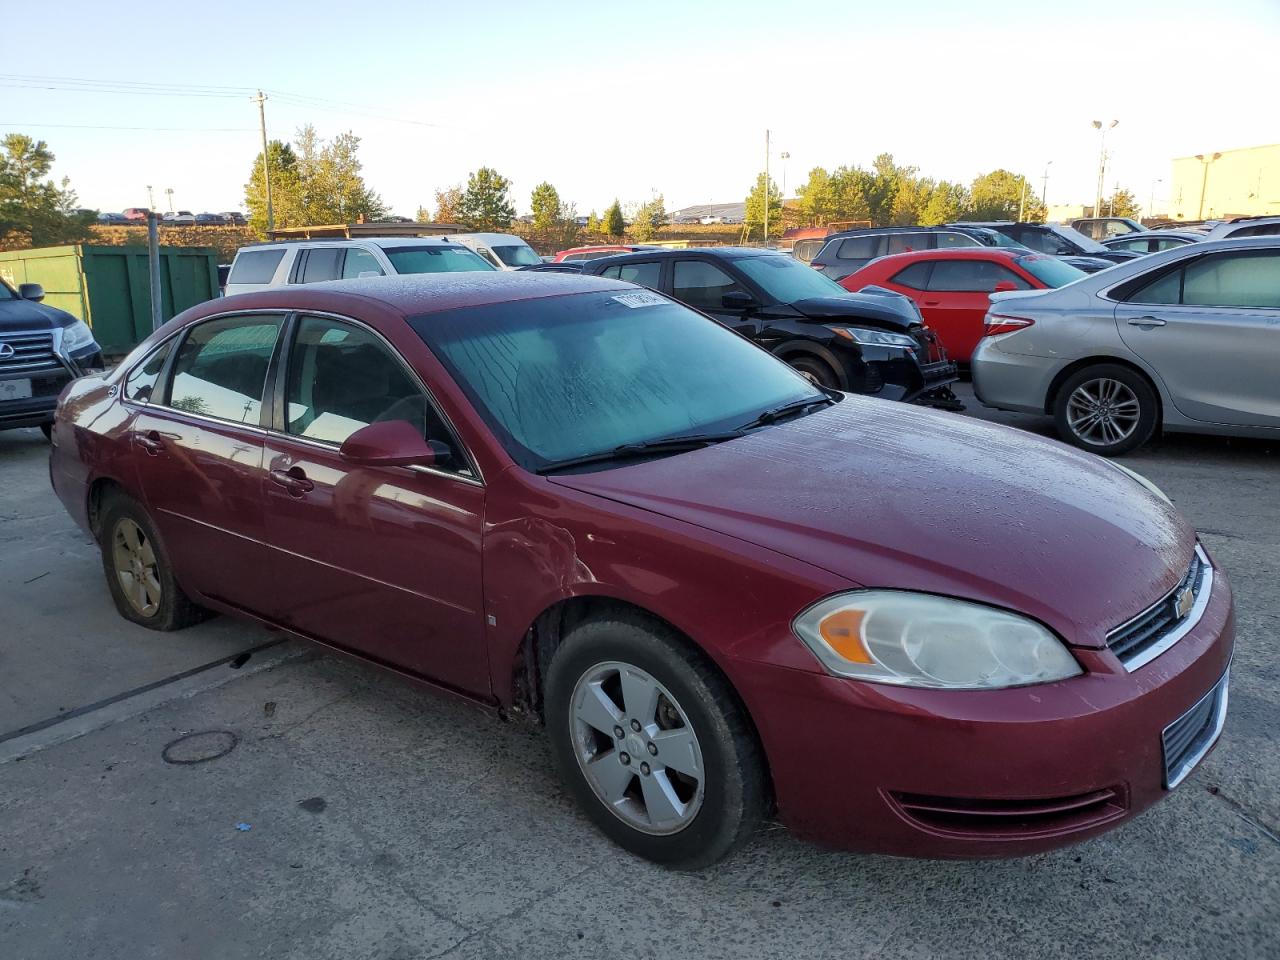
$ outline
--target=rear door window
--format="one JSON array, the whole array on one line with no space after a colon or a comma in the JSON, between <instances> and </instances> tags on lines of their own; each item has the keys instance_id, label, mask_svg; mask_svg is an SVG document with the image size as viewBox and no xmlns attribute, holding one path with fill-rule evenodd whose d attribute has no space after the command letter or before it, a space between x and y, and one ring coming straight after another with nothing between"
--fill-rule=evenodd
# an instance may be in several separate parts
<instances>
[{"instance_id":1,"label":"rear door window","mask_svg":"<svg viewBox=\"0 0 1280 960\"><path fill-rule=\"evenodd\" d=\"M887 246L882 255L931 249L933 245L932 240L932 235L927 233L901 233L889 235L883 239L887 240Z\"/></svg>"},{"instance_id":2,"label":"rear door window","mask_svg":"<svg viewBox=\"0 0 1280 960\"><path fill-rule=\"evenodd\" d=\"M981 242L966 234L951 232L936 232L934 235L936 239L936 247L941 248L982 246Z\"/></svg>"},{"instance_id":3,"label":"rear door window","mask_svg":"<svg viewBox=\"0 0 1280 960\"><path fill-rule=\"evenodd\" d=\"M882 238L875 236L862 236L848 238L840 242L836 252L836 258L844 260L868 260L877 256L877 249Z\"/></svg>"},{"instance_id":4,"label":"rear door window","mask_svg":"<svg viewBox=\"0 0 1280 960\"><path fill-rule=\"evenodd\" d=\"M918 290L927 290L928 277L932 264L926 261L913 264L905 268L890 278L892 283Z\"/></svg>"},{"instance_id":5,"label":"rear door window","mask_svg":"<svg viewBox=\"0 0 1280 960\"><path fill-rule=\"evenodd\" d=\"M1239 252L1203 257L1158 277L1126 298L1128 302L1147 304L1257 308L1271 309L1280 308L1280 253L1268 252Z\"/></svg>"},{"instance_id":6,"label":"rear door window","mask_svg":"<svg viewBox=\"0 0 1280 960\"><path fill-rule=\"evenodd\" d=\"M744 290L729 274L710 262L698 260L678 260L674 263L673 282L673 296L680 301L707 312L723 311L723 295Z\"/></svg>"},{"instance_id":7,"label":"rear door window","mask_svg":"<svg viewBox=\"0 0 1280 960\"><path fill-rule=\"evenodd\" d=\"M207 320L191 327L177 353L168 392L168 407L228 421L259 425L266 374L283 319L274 315L246 315Z\"/></svg>"},{"instance_id":8,"label":"rear door window","mask_svg":"<svg viewBox=\"0 0 1280 960\"><path fill-rule=\"evenodd\" d=\"M228 280L230 284L270 284L285 252L282 248L278 250L265 250L243 251L238 254L234 262Z\"/></svg>"},{"instance_id":9,"label":"rear door window","mask_svg":"<svg viewBox=\"0 0 1280 960\"><path fill-rule=\"evenodd\" d=\"M383 276L383 270L374 255L365 249L354 247L347 250L343 263L341 275L342 279L357 278L363 275Z\"/></svg>"},{"instance_id":10,"label":"rear door window","mask_svg":"<svg viewBox=\"0 0 1280 960\"><path fill-rule=\"evenodd\" d=\"M658 290L662 263L655 261L611 265L603 270L601 276L638 284Z\"/></svg>"},{"instance_id":11,"label":"rear door window","mask_svg":"<svg viewBox=\"0 0 1280 960\"><path fill-rule=\"evenodd\" d=\"M297 282L302 284L338 279L344 249L339 247L323 247L305 250L302 254L305 258L298 273Z\"/></svg>"}]
</instances>

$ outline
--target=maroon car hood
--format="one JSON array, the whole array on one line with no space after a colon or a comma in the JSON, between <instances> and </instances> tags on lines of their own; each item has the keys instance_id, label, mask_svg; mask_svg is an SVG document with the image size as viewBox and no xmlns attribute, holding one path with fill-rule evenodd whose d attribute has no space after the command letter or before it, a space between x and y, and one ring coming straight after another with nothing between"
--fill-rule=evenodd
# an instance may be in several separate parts
<instances>
[{"instance_id":1,"label":"maroon car hood","mask_svg":"<svg viewBox=\"0 0 1280 960\"><path fill-rule=\"evenodd\" d=\"M973 599L1021 611L1053 627L1070 643L1101 647L1106 632L1150 605L1177 583L1190 563L1196 534L1174 509L1108 462L1018 430L904 404L850 397L826 410L705 449L599 472L553 476L553 482L694 524L826 569L858 585L913 589Z\"/></svg>"}]
</instances>

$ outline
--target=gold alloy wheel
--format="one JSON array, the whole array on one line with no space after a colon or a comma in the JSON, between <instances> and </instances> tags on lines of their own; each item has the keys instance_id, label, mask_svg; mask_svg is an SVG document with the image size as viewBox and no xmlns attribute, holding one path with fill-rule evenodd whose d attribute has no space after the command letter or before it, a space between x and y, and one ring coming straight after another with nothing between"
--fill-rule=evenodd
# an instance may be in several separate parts
<instances>
[{"instance_id":1,"label":"gold alloy wheel","mask_svg":"<svg viewBox=\"0 0 1280 960\"><path fill-rule=\"evenodd\" d=\"M157 613L162 599L162 590L158 575L156 555L152 543L141 528L132 519L122 518L116 524L113 533L113 565L122 591L132 608L143 617L152 617Z\"/></svg>"}]
</instances>

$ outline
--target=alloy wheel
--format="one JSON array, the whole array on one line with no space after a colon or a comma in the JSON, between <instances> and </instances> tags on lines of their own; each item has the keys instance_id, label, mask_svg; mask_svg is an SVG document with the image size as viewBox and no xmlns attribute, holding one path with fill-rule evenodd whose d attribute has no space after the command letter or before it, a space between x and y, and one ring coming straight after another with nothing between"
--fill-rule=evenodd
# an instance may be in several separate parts
<instances>
[{"instance_id":1,"label":"alloy wheel","mask_svg":"<svg viewBox=\"0 0 1280 960\"><path fill-rule=\"evenodd\" d=\"M705 772L698 737L681 706L665 686L641 668L611 660L594 665L579 678L572 695L569 718L571 742L579 766L596 797L622 822L649 835L670 835L687 827L697 815L704 797Z\"/></svg>"},{"instance_id":2,"label":"alloy wheel","mask_svg":"<svg viewBox=\"0 0 1280 960\"><path fill-rule=\"evenodd\" d=\"M120 519L113 531L113 563L116 575L123 593L131 607L143 617L153 617L159 609L162 597L162 590L159 578L155 552L151 541L137 523L126 517Z\"/></svg>"},{"instance_id":3,"label":"alloy wheel","mask_svg":"<svg viewBox=\"0 0 1280 960\"><path fill-rule=\"evenodd\" d=\"M1073 434L1086 444L1100 447L1113 445L1128 439L1137 428L1141 415L1141 404L1135 392L1125 383L1110 377L1085 381L1075 388L1068 399L1066 410L1067 423Z\"/></svg>"}]
</instances>

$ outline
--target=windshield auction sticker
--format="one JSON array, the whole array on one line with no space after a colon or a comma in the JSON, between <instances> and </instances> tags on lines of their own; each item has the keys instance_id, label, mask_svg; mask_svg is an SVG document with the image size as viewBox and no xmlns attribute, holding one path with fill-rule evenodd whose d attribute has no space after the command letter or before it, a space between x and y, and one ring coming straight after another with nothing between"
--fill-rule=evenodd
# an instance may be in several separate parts
<instances>
[{"instance_id":1,"label":"windshield auction sticker","mask_svg":"<svg viewBox=\"0 0 1280 960\"><path fill-rule=\"evenodd\" d=\"M664 304L668 302L665 298L655 293L643 291L613 296L612 299L630 308L637 308Z\"/></svg>"}]
</instances>

